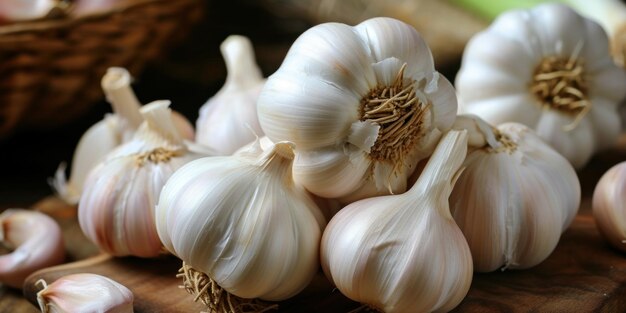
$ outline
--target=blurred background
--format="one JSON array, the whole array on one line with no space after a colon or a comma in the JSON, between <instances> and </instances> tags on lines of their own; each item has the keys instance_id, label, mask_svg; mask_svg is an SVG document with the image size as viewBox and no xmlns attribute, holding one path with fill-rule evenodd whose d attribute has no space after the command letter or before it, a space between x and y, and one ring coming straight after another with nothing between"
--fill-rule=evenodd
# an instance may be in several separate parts
<instances>
[{"instance_id":1,"label":"blurred background","mask_svg":"<svg viewBox=\"0 0 626 313\"><path fill-rule=\"evenodd\" d=\"M112 8L96 8L89 18L64 14L63 8L50 13L47 18L36 21L6 22L0 26L0 162L6 166L0 174L0 203L3 207L27 207L53 192L48 182L61 162L69 162L81 134L111 110L100 89L99 80L108 66L127 66L135 78L133 87L142 104L159 99L171 99L173 108L184 114L194 123L201 105L221 88L226 76L225 64L219 51L219 44L230 34L245 35L252 40L258 62L265 76L271 75L280 65L292 42L306 29L319 22L336 21L353 24L374 16L396 17L414 25L432 48L438 70L452 80L459 64L463 47L470 36L489 24L485 21L445 1L429 0L408 1L404 0L380 1L369 0L331 1L245 0L221 1L197 0L179 1L139 0L100 0ZM9 4L15 0L0 0L0 8Z\"/></svg>"}]
</instances>

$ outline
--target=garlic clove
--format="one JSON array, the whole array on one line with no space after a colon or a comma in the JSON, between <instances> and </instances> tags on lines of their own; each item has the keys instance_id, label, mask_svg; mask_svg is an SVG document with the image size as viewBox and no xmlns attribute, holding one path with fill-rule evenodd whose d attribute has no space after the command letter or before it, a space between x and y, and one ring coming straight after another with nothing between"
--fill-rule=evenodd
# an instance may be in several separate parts
<instances>
[{"instance_id":1,"label":"garlic clove","mask_svg":"<svg viewBox=\"0 0 626 313\"><path fill-rule=\"evenodd\" d=\"M201 107L196 125L198 130L196 138L196 142L210 148L220 155L230 155L243 146L253 141L257 135L264 135L259 123L256 108L256 101L265 82L261 72L254 59L253 47L249 39L243 36L231 35L223 41L220 47L228 71L226 81L222 88Z\"/></svg>"},{"instance_id":2,"label":"garlic clove","mask_svg":"<svg viewBox=\"0 0 626 313\"><path fill-rule=\"evenodd\" d=\"M21 288L26 277L37 270L62 263L65 257L65 253L61 229L53 219L43 213L21 209L8 209L0 214L0 241L13 251L8 254L0 256L0 282L14 288Z\"/></svg>"},{"instance_id":3,"label":"garlic clove","mask_svg":"<svg viewBox=\"0 0 626 313\"><path fill-rule=\"evenodd\" d=\"M598 128L594 134L594 146L596 150L601 150L608 149L615 146L617 139L612 141L610 140L606 140L606 138L619 138L622 122L619 114L615 113L617 109L615 106L616 103L600 97L597 97L594 103L595 109L589 113L591 124L598 125L602 124L606 127Z\"/></svg>"},{"instance_id":4,"label":"garlic clove","mask_svg":"<svg viewBox=\"0 0 626 313\"><path fill-rule=\"evenodd\" d=\"M40 310L44 313L61 313L74 312L78 313L87 312L118 313L133 313L133 294L129 289L113 280L100 275L88 273L79 273L61 277L49 285L44 280L40 280L36 283L43 285L43 289L37 293L37 300Z\"/></svg>"},{"instance_id":5,"label":"garlic clove","mask_svg":"<svg viewBox=\"0 0 626 313\"><path fill-rule=\"evenodd\" d=\"M467 293L472 279L472 266L471 255L463 235L451 217L447 200L466 152L467 142L465 131L450 131L441 140L417 183L406 194L368 198L350 204L337 213L328 225L322 237L321 250L322 267L326 275L345 296L384 312L417 312L448 311L457 306Z\"/></svg>"}]
</instances>

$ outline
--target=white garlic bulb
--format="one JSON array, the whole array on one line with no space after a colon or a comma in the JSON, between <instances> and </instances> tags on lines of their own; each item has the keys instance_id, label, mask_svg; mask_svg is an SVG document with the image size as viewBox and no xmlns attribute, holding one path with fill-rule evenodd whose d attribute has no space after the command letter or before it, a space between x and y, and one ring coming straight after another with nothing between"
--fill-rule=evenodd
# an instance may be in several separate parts
<instances>
[{"instance_id":1,"label":"white garlic bulb","mask_svg":"<svg viewBox=\"0 0 626 313\"><path fill-rule=\"evenodd\" d=\"M415 185L404 194L369 198L352 203L344 208L331 220L323 234L321 249L322 266L327 276L345 296L384 312L446 312L458 305L468 292L472 278L472 263L470 251L466 241L450 214L448 199L467 150L466 131L450 131L443 137Z\"/></svg>"},{"instance_id":2,"label":"white garlic bulb","mask_svg":"<svg viewBox=\"0 0 626 313\"><path fill-rule=\"evenodd\" d=\"M188 152L174 124L168 101L156 101L143 107L141 112L145 120L130 141L120 146L105 156L105 160L90 171L78 209L79 224L85 235L103 250L115 256L131 255L143 257L157 256L162 250L162 245L158 237L154 221L154 209L163 186L174 171L197 156Z\"/></svg>"},{"instance_id":3,"label":"white garlic bulb","mask_svg":"<svg viewBox=\"0 0 626 313\"><path fill-rule=\"evenodd\" d=\"M592 201L593 214L598 228L605 239L614 247L622 251L626 251L626 162L622 162L609 169L601 178L595 188Z\"/></svg>"},{"instance_id":4,"label":"white garlic bulb","mask_svg":"<svg viewBox=\"0 0 626 313\"><path fill-rule=\"evenodd\" d=\"M586 164L594 152L611 146L615 143L621 127L617 109L618 102L626 96L626 73L614 64L609 53L607 36L599 25L581 16L565 5L552 3L539 5L529 10L513 10L500 15L489 28L471 39L465 50L461 68L455 81L459 97L460 112L475 114L495 125L507 122L519 122L535 130L539 136L570 161L575 168L580 168Z\"/></svg>"},{"instance_id":5,"label":"white garlic bulb","mask_svg":"<svg viewBox=\"0 0 626 313\"><path fill-rule=\"evenodd\" d=\"M43 285L43 289L37 293L37 302L42 313L86 313L90 312L109 313L133 313L133 302L134 298L132 293L128 288L109 278L100 275L88 273L79 273L61 277L49 285L44 280L40 280L36 283Z\"/></svg>"},{"instance_id":6,"label":"white garlic bulb","mask_svg":"<svg viewBox=\"0 0 626 313\"><path fill-rule=\"evenodd\" d=\"M315 26L304 33L295 41L278 71L269 77L258 101L259 120L266 135L274 142L286 140L294 142L298 149L294 170L294 178L310 191L320 196L331 198L343 197L347 201L380 194L405 192L407 178L412 172L417 162L431 154L442 133L450 128L455 119L457 107L455 92L448 80L435 71L431 53L425 42L412 26L391 18L373 18L353 27L337 23L328 23Z\"/></svg>"},{"instance_id":7,"label":"white garlic bulb","mask_svg":"<svg viewBox=\"0 0 626 313\"><path fill-rule=\"evenodd\" d=\"M71 175L69 181L65 178L65 164L60 165L51 184L61 198L71 204L77 204L79 200L89 171L102 161L104 156L120 145L130 140L137 129L143 121L140 111L141 106L130 86L132 79L131 75L126 69L117 67L110 67L102 78L101 85L108 101L113 109L113 114L107 114L104 119L90 127L82 136L74 152L71 169ZM194 135L193 128L186 118L176 112L173 112L174 123L184 138L193 139Z\"/></svg>"},{"instance_id":8,"label":"white garlic bulb","mask_svg":"<svg viewBox=\"0 0 626 313\"><path fill-rule=\"evenodd\" d=\"M569 162L543 141L529 127L516 123L506 123L493 128L477 117L459 116L456 121L468 119L476 124L476 128L468 130L476 136L484 136L483 144L470 152L463 165L465 169L459 178L450 198L450 207L455 220L463 232L472 252L475 270L481 272L493 271L499 268L528 268L538 264L547 258L556 246L562 233L570 224L576 215L581 199L580 184L575 171Z\"/></svg>"},{"instance_id":9,"label":"white garlic bulb","mask_svg":"<svg viewBox=\"0 0 626 313\"><path fill-rule=\"evenodd\" d=\"M301 188L297 188L292 180L293 144L280 141L257 158L249 156L208 157L193 161L179 169L168 181L163 189L157 207L157 227L159 235L166 248L196 270L206 274L227 292L242 298L257 298L274 301L286 299L296 294L310 282L319 267L319 242L324 219L315 204Z\"/></svg>"},{"instance_id":10,"label":"white garlic bulb","mask_svg":"<svg viewBox=\"0 0 626 313\"><path fill-rule=\"evenodd\" d=\"M13 251L0 257L0 282L14 288L22 288L25 278L32 273L40 269L62 263L65 257L64 243L60 227L52 218L40 212L22 209L8 209L0 214L0 242Z\"/></svg>"},{"instance_id":11,"label":"white garlic bulb","mask_svg":"<svg viewBox=\"0 0 626 313\"><path fill-rule=\"evenodd\" d=\"M196 142L214 150L220 155L230 155L243 146L255 140L256 136L262 136L263 132L259 124L257 115L256 102L265 81L259 68L255 62L253 49L250 40L243 36L231 35L221 44L220 48L227 67L227 78L223 87L201 107L199 117L196 123L197 129Z\"/></svg>"},{"instance_id":12,"label":"white garlic bulb","mask_svg":"<svg viewBox=\"0 0 626 313\"><path fill-rule=\"evenodd\" d=\"M22 21L40 18L44 17L54 8L58 1L52 0L2 0L0 3L0 23L4 20L9 21Z\"/></svg>"}]
</instances>

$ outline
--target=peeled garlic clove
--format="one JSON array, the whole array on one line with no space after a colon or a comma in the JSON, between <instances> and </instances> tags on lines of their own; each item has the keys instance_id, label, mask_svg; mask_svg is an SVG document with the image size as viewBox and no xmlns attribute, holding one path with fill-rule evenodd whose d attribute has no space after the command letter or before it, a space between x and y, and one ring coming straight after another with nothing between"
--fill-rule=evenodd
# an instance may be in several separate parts
<instances>
[{"instance_id":1,"label":"peeled garlic clove","mask_svg":"<svg viewBox=\"0 0 626 313\"><path fill-rule=\"evenodd\" d=\"M88 172L102 161L104 156L120 145L130 140L139 126L143 121L140 111L141 106L130 86L132 79L131 75L125 68L111 67L103 77L101 83L104 92L113 109L114 114L109 114L102 120L90 127L81 138L75 150L72 161L71 174L69 181L65 178L65 168L64 163L59 167L51 184L62 199L71 204L78 204ZM176 127L184 138L193 139L194 135L193 126L179 113L173 111L172 115Z\"/></svg>"},{"instance_id":2,"label":"peeled garlic clove","mask_svg":"<svg viewBox=\"0 0 626 313\"><path fill-rule=\"evenodd\" d=\"M502 268L528 268L538 264L547 258L556 246L562 233L570 224L575 216L580 204L581 194L580 185L576 174L569 162L543 141L531 130L522 124L507 123L493 129L482 127L478 135L496 139L495 143L488 143L470 152L463 165L465 169L459 178L450 198L450 205L453 216L465 236L471 249L475 271L487 272ZM477 123L485 123L478 119Z\"/></svg>"},{"instance_id":3,"label":"peeled garlic clove","mask_svg":"<svg viewBox=\"0 0 626 313\"><path fill-rule=\"evenodd\" d=\"M472 263L470 251L462 234L449 212L448 199L467 149L467 136L465 131L450 131L442 139L415 185L404 194L369 198L352 203L337 213L329 223L322 237L321 254L322 266L326 275L344 295L383 312L416 312L449 311L459 304L468 292L472 278Z\"/></svg>"},{"instance_id":4,"label":"peeled garlic clove","mask_svg":"<svg viewBox=\"0 0 626 313\"><path fill-rule=\"evenodd\" d=\"M255 62L253 49L250 40L243 36L231 35L221 44L220 48L227 67L227 78L223 87L201 107L199 117L196 123L197 129L196 142L205 145L214 150L220 155L230 155L243 146L255 140L255 136L262 136L263 132L258 121L256 106L257 99L265 81L259 68Z\"/></svg>"},{"instance_id":5,"label":"peeled garlic clove","mask_svg":"<svg viewBox=\"0 0 626 313\"><path fill-rule=\"evenodd\" d=\"M78 209L79 224L86 236L103 250L115 256L132 255L142 257L151 257L159 255L163 250L154 223L154 208L162 188L167 180L179 167L196 158L195 154L189 153L173 121L168 101L157 101L143 107L141 111L144 121L135 134L134 138L105 156L105 160L90 171Z\"/></svg>"},{"instance_id":6,"label":"peeled garlic clove","mask_svg":"<svg viewBox=\"0 0 626 313\"><path fill-rule=\"evenodd\" d=\"M42 213L34 211L21 209L8 209L0 214L0 241L13 251L5 255L0 255L0 282L15 288L21 288L26 277L37 270L62 263L65 257L65 253L61 229L53 219Z\"/></svg>"},{"instance_id":7,"label":"peeled garlic clove","mask_svg":"<svg viewBox=\"0 0 626 313\"><path fill-rule=\"evenodd\" d=\"M614 247L622 251L626 251L626 162L621 162L610 169L604 174L598 182L595 188L592 201L593 214L598 228L605 239Z\"/></svg>"},{"instance_id":8,"label":"peeled garlic clove","mask_svg":"<svg viewBox=\"0 0 626 313\"><path fill-rule=\"evenodd\" d=\"M44 313L66 313L70 312L79 313L93 312L112 313L133 313L133 294L129 289L113 280L100 275L88 273L81 273L79 274L73 274L61 277L49 285L43 280L37 282L43 285L43 289L37 293L37 300L40 310Z\"/></svg>"},{"instance_id":9,"label":"peeled garlic clove","mask_svg":"<svg viewBox=\"0 0 626 313\"><path fill-rule=\"evenodd\" d=\"M295 41L280 68L269 78L258 100L259 121L266 135L274 142L286 140L294 142L298 148L298 155L294 164L294 178L311 192L324 197L352 201L377 195L405 192L407 178L414 170L417 163L431 154L442 133L450 129L456 116L457 104L454 89L448 80L435 70L431 53L425 42L412 26L391 18L372 18L353 27L338 23L320 24L306 31Z\"/></svg>"},{"instance_id":10,"label":"peeled garlic clove","mask_svg":"<svg viewBox=\"0 0 626 313\"><path fill-rule=\"evenodd\" d=\"M626 95L626 73L615 64L610 55L607 35L597 23L583 17L564 4L545 3L526 10L511 10L500 15L489 28L473 37L469 42L464 52L462 65L455 80L459 98L459 112L476 114L492 124L497 125L507 122L522 123L535 130L539 136L570 161L575 168L582 168L595 152L614 146L619 134L620 122L617 116L617 105Z\"/></svg>"},{"instance_id":11,"label":"peeled garlic clove","mask_svg":"<svg viewBox=\"0 0 626 313\"><path fill-rule=\"evenodd\" d=\"M179 169L168 181L164 187L156 208L158 233L166 248L196 270L206 274L223 289L236 296L243 298L257 298L274 301L286 299L301 291L312 279L319 267L319 241L322 228L325 224L322 214L305 191L294 184L292 177L292 165L294 157L293 144L286 142L278 142L255 159L249 155L237 155L226 157L208 157L193 161Z\"/></svg>"}]
</instances>

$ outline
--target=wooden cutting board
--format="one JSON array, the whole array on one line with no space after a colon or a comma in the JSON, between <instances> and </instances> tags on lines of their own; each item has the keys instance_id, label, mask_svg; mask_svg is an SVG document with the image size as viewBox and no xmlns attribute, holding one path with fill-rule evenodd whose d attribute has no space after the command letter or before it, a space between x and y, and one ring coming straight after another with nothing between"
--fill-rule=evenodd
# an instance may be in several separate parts
<instances>
[{"instance_id":1,"label":"wooden cutting board","mask_svg":"<svg viewBox=\"0 0 626 313\"><path fill-rule=\"evenodd\" d=\"M620 149L601 154L579 174L583 192L582 204L578 215L568 230L564 233L558 246L548 259L532 269L499 271L487 274L475 274L470 291L464 300L453 312L626 312L626 255L610 248L600 236L592 216L590 206L593 189L600 176L613 165L626 159L626 149ZM132 290L135 296L135 312L200 312L204 308L178 287L180 281L174 277L180 265L178 260L171 256L154 259L124 258L113 258L102 254L88 259L43 270L33 274L25 282L24 296L35 305L35 296L39 288L34 282L43 278L49 283L61 276L72 273L87 272L105 275L125 285ZM309 287L297 297L280 304L279 312L346 312L359 307L332 287L320 272ZM71 259L79 260L95 253L93 246L81 234L76 222L75 209L65 205L57 199L49 198L34 206L59 220L66 235L67 248ZM626 135L622 141L622 147L626 147Z\"/></svg>"}]
</instances>

